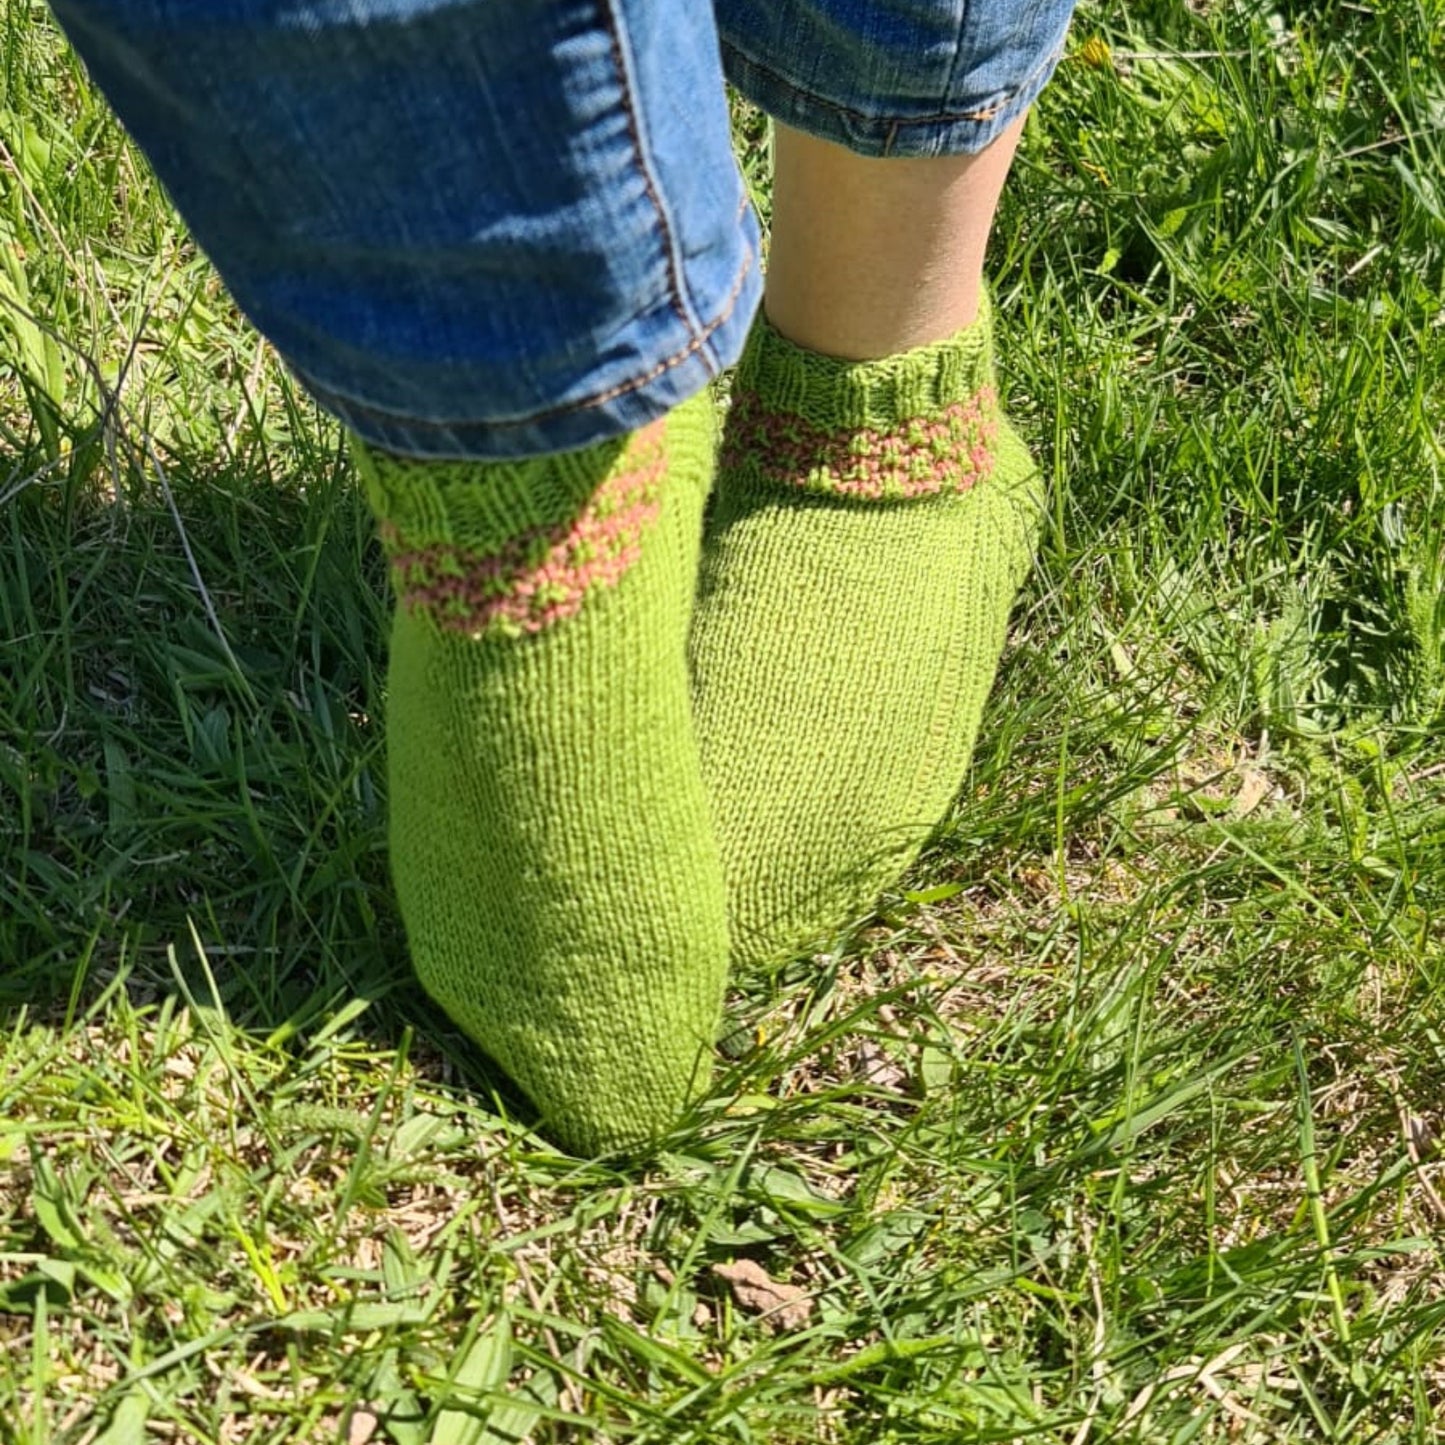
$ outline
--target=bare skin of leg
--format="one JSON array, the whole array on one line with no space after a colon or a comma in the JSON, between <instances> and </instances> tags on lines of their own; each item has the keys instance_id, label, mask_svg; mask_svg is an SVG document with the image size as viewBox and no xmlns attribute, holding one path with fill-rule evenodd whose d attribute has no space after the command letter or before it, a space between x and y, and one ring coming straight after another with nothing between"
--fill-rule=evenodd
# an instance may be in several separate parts
<instances>
[{"instance_id":1,"label":"bare skin of leg","mask_svg":"<svg viewBox=\"0 0 1445 1445\"><path fill-rule=\"evenodd\" d=\"M977 316L985 250L998 201L1024 123L1022 118L977 154L922 159L861 157L844 148L780 124L775 124L773 216L764 308L771 325L794 343L843 359L872 360L942 339L970 324Z\"/></svg>"}]
</instances>

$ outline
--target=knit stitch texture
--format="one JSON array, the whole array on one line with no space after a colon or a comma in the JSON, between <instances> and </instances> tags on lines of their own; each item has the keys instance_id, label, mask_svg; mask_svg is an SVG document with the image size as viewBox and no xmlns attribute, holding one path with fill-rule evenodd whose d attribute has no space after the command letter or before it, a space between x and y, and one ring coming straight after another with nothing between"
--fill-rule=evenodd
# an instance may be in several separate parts
<instances>
[{"instance_id":1,"label":"knit stitch texture","mask_svg":"<svg viewBox=\"0 0 1445 1445\"><path fill-rule=\"evenodd\" d=\"M383 456L353 442L391 567L398 604L392 635L387 718L391 864L414 964L426 991L508 1072L540 1109L542 1128L572 1151L593 1156L640 1149L657 1140L708 1080L727 961L724 892L689 712L686 641L714 432L710 400L704 394L624 442L518 464L414 462Z\"/></svg>"},{"instance_id":2,"label":"knit stitch texture","mask_svg":"<svg viewBox=\"0 0 1445 1445\"><path fill-rule=\"evenodd\" d=\"M690 646L700 747L724 864L734 958L751 964L777 961L820 944L868 911L882 889L896 882L944 815L962 782L1000 655L1012 601L1030 564L1041 502L1040 478L1024 445L999 413L988 315L948 340L878 362L848 363L796 347L759 316L736 376L714 507L708 523Z\"/></svg>"}]
</instances>

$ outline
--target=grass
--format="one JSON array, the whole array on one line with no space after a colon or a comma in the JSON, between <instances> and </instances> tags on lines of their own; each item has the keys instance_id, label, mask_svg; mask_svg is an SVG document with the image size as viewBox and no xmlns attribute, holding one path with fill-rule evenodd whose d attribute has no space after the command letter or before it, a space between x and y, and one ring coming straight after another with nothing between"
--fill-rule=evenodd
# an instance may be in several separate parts
<instances>
[{"instance_id":1,"label":"grass","mask_svg":"<svg viewBox=\"0 0 1445 1445\"><path fill-rule=\"evenodd\" d=\"M240 321L37 4L10 0L0 23L0 1363L0 1442L123 1445L144 1440L481 1442L1432 1442L1445 1424L1445 426L1445 7L1438 1L1083 5L1064 66L1030 122L992 255L1011 408L1054 480L1049 529L960 804L912 880L824 955L739 983L716 1095L640 1176L561 1156L528 1131L519 1103L411 984L384 864L383 578L338 436ZM766 208L764 128L738 108L743 166Z\"/></svg>"}]
</instances>

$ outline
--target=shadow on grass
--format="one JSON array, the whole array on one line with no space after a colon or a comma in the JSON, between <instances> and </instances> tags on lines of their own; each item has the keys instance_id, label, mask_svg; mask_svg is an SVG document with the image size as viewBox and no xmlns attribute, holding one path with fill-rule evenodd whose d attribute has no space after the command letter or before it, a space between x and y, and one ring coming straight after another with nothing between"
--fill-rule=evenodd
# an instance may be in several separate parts
<instances>
[{"instance_id":1,"label":"shadow on grass","mask_svg":"<svg viewBox=\"0 0 1445 1445\"><path fill-rule=\"evenodd\" d=\"M383 570L363 507L339 453L298 452L298 473L277 473L262 448L227 458L179 454L164 459L165 484L126 476L116 488L93 453L34 483L0 512L0 619L7 641L0 700L0 1027L15 1028L20 1015L58 1022L79 1017L118 980L138 1005L172 996L222 1011L234 1026L255 1035L302 1038L352 998L369 1002L353 1026L379 1046L395 1050L409 1029L429 1046L418 1051L421 1067L501 1098L519 1118L531 1112L502 1076L427 1000L410 968L387 872L381 710L387 608ZM35 458L0 458L9 476L37 470Z\"/></svg>"}]
</instances>

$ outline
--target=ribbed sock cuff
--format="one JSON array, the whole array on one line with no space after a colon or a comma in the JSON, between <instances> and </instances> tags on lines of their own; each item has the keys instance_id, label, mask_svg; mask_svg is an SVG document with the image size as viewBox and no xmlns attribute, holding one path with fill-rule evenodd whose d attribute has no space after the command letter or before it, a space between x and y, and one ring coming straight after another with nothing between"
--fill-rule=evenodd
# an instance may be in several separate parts
<instances>
[{"instance_id":1,"label":"ribbed sock cuff","mask_svg":"<svg viewBox=\"0 0 1445 1445\"><path fill-rule=\"evenodd\" d=\"M817 493L867 500L898 500L967 490L991 472L999 419L993 364L990 314L985 301L975 322L948 339L877 361L853 362L825 356L787 340L759 315L736 374L721 463L726 472Z\"/></svg>"},{"instance_id":2,"label":"ribbed sock cuff","mask_svg":"<svg viewBox=\"0 0 1445 1445\"><path fill-rule=\"evenodd\" d=\"M644 465L652 454L661 455L664 423L660 422L640 432L575 451L517 461L428 461L388 456L353 436L352 449L370 504L379 521L415 543L454 542L480 552L496 551L521 534L575 518L613 471Z\"/></svg>"},{"instance_id":3,"label":"ribbed sock cuff","mask_svg":"<svg viewBox=\"0 0 1445 1445\"><path fill-rule=\"evenodd\" d=\"M579 610L589 592L615 585L640 557L645 534L657 520L666 483L705 486L712 438L711 401L704 393L640 432L586 449L519 462L417 461L386 456L353 439L355 455L372 506L400 605L429 617L440 629L469 636L514 636L537 632Z\"/></svg>"}]
</instances>

